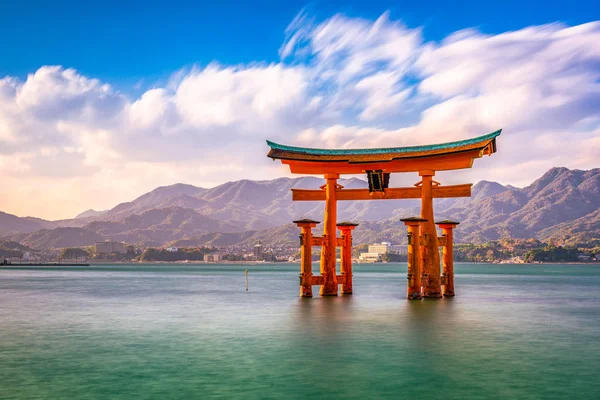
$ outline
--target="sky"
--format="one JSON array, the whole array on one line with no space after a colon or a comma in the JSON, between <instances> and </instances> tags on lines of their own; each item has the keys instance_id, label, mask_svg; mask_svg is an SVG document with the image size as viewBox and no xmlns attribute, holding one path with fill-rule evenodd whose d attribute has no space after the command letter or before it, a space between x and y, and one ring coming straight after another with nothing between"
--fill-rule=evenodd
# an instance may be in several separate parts
<instances>
[{"instance_id":1,"label":"sky","mask_svg":"<svg viewBox=\"0 0 600 400\"><path fill-rule=\"evenodd\" d=\"M265 139L292 145L333 148L386 147L437 143L474 137L502 128L497 154L476 161L473 169L440 173L436 179L444 184L476 182L484 179L524 187L555 165L581 169L600 168L600 8L592 2L505 1L499 2L464 1L452 2L353 1L153 2L19 2L0 0L0 212L53 219L69 218L89 208L104 210L158 187L180 182L207 187L238 179L269 179L291 175L283 166L268 159ZM419 177L406 174L392 177L392 184L413 184Z\"/></svg>"}]
</instances>

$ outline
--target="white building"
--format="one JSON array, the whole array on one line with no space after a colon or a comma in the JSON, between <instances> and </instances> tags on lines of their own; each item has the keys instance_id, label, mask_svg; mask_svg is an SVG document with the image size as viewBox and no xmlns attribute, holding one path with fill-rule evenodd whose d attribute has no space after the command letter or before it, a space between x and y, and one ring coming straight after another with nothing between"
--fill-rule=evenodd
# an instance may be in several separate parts
<instances>
[{"instance_id":1,"label":"white building","mask_svg":"<svg viewBox=\"0 0 600 400\"><path fill-rule=\"evenodd\" d=\"M368 245L368 253L377 253L382 255L387 253L402 254L408 254L408 245L393 245L388 242L383 242L379 244Z\"/></svg>"},{"instance_id":2,"label":"white building","mask_svg":"<svg viewBox=\"0 0 600 400\"><path fill-rule=\"evenodd\" d=\"M368 248L368 253L370 253L385 254L389 252L389 248L390 246L388 243L384 242L385 243L369 245Z\"/></svg>"},{"instance_id":3,"label":"white building","mask_svg":"<svg viewBox=\"0 0 600 400\"><path fill-rule=\"evenodd\" d=\"M380 253L373 252L369 252L367 253L360 253L359 257L359 261L362 262L374 263L375 262L381 262L382 258Z\"/></svg>"},{"instance_id":4,"label":"white building","mask_svg":"<svg viewBox=\"0 0 600 400\"><path fill-rule=\"evenodd\" d=\"M223 260L223 258L221 254L205 254L204 257L204 261L207 262L219 262Z\"/></svg>"}]
</instances>

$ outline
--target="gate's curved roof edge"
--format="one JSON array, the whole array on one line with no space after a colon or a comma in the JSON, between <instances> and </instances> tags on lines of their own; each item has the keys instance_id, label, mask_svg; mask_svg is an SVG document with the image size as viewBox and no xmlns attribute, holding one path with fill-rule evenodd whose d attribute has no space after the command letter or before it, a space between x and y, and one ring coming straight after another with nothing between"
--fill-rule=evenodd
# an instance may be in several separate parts
<instances>
[{"instance_id":1,"label":"gate's curved roof edge","mask_svg":"<svg viewBox=\"0 0 600 400\"><path fill-rule=\"evenodd\" d=\"M267 156L274 159L282 159L304 161L315 161L319 162L328 161L341 161L354 162L377 161L388 161L394 159L403 158L422 157L460 152L469 150L489 148L489 155L496 151L495 139L501 134L501 129L494 132L474 138L459 141L437 144L417 146L385 148L339 149L330 149L308 148L283 145L267 140L267 143L271 149Z\"/></svg>"}]
</instances>

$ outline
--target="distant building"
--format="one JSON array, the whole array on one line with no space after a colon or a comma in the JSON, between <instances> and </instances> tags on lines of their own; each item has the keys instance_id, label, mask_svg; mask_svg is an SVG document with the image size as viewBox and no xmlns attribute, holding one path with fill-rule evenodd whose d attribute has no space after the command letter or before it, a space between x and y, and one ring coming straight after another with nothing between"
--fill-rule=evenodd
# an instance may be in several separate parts
<instances>
[{"instance_id":1,"label":"distant building","mask_svg":"<svg viewBox=\"0 0 600 400\"><path fill-rule=\"evenodd\" d=\"M178 248L176 247L169 247L165 249L169 252L178 252Z\"/></svg>"},{"instance_id":2,"label":"distant building","mask_svg":"<svg viewBox=\"0 0 600 400\"><path fill-rule=\"evenodd\" d=\"M377 262L381 262L382 260L381 254L379 253L374 252L374 253L369 252L367 253L360 253L359 257L359 261L362 262L368 262L372 263Z\"/></svg>"},{"instance_id":3,"label":"distant building","mask_svg":"<svg viewBox=\"0 0 600 400\"><path fill-rule=\"evenodd\" d=\"M204 257L204 261L207 262L219 262L223 260L223 256L220 254L205 254Z\"/></svg>"},{"instance_id":4,"label":"distant building","mask_svg":"<svg viewBox=\"0 0 600 400\"><path fill-rule=\"evenodd\" d=\"M262 258L263 256L263 248L261 243L259 241L254 247L253 253L254 257L258 258Z\"/></svg>"},{"instance_id":5,"label":"distant building","mask_svg":"<svg viewBox=\"0 0 600 400\"><path fill-rule=\"evenodd\" d=\"M96 242L95 249L96 254L111 254L116 253L125 254L127 245L123 242L118 242L107 240L100 242Z\"/></svg>"},{"instance_id":6,"label":"distant building","mask_svg":"<svg viewBox=\"0 0 600 400\"><path fill-rule=\"evenodd\" d=\"M389 253L400 254L408 254L408 245L393 245L388 242L383 242L379 244L368 245L368 253L377 253L381 255Z\"/></svg>"},{"instance_id":7,"label":"distant building","mask_svg":"<svg viewBox=\"0 0 600 400\"><path fill-rule=\"evenodd\" d=\"M380 243L382 244L377 244L369 245L368 248L368 253L370 253L385 254L389 252L390 245L387 243Z\"/></svg>"},{"instance_id":8,"label":"distant building","mask_svg":"<svg viewBox=\"0 0 600 400\"><path fill-rule=\"evenodd\" d=\"M405 255L408 254L408 246L406 245L391 245L389 249L389 251L390 253L401 254Z\"/></svg>"}]
</instances>

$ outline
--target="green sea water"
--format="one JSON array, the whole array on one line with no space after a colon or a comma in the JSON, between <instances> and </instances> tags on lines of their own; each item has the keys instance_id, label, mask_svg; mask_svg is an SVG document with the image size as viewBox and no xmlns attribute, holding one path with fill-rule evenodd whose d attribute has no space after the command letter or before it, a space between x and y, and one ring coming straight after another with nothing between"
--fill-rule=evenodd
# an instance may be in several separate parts
<instances>
[{"instance_id":1,"label":"green sea water","mask_svg":"<svg viewBox=\"0 0 600 400\"><path fill-rule=\"evenodd\" d=\"M355 265L353 297L299 299L298 265L133 265L51 268L0 268L0 399L12 399L452 399L600 399L600 265L490 265L460 264L456 265L456 298L418 301L405 300L406 264ZM249 269L249 292L245 291L244 269Z\"/></svg>"}]
</instances>

